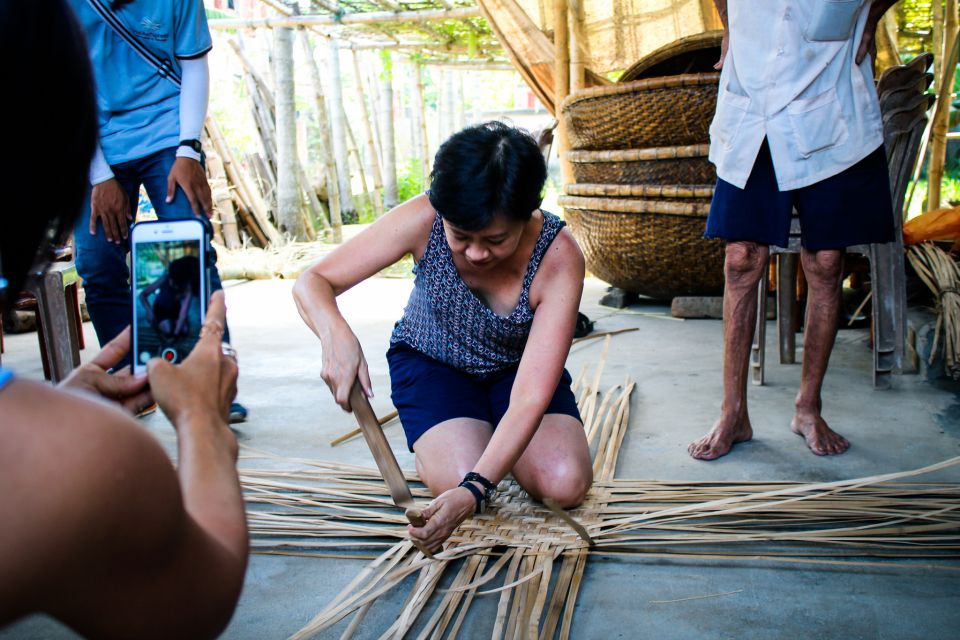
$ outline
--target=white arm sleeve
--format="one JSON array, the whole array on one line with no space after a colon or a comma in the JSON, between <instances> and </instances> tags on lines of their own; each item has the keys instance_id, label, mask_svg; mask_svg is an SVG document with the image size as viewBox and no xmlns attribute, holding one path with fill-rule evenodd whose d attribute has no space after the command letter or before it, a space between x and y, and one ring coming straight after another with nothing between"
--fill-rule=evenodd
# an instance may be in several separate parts
<instances>
[{"instance_id":1,"label":"white arm sleeve","mask_svg":"<svg viewBox=\"0 0 960 640\"><path fill-rule=\"evenodd\" d=\"M98 141L97 141L89 172L89 178L91 185L96 185L113 178L114 175L109 164L106 160Z\"/></svg>"},{"instance_id":2,"label":"white arm sleeve","mask_svg":"<svg viewBox=\"0 0 960 640\"><path fill-rule=\"evenodd\" d=\"M181 87L179 106L179 140L200 139L207 110L209 95L209 70L207 56L205 55L199 58L180 60L182 70ZM188 147L182 146L177 149L176 155L200 160L200 155Z\"/></svg>"}]
</instances>

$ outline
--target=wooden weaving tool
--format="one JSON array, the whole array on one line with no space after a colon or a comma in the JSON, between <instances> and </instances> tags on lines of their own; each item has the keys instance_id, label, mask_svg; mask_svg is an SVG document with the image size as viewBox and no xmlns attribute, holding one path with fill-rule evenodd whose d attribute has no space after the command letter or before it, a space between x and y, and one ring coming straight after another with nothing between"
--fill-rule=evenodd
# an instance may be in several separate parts
<instances>
[{"instance_id":1,"label":"wooden weaving tool","mask_svg":"<svg viewBox=\"0 0 960 640\"><path fill-rule=\"evenodd\" d=\"M415 505L410 489L366 395L357 380L351 389L350 403L363 435L372 453L378 468L386 483L394 503L405 511L406 518L414 527L423 527L426 523L421 510Z\"/></svg>"}]
</instances>

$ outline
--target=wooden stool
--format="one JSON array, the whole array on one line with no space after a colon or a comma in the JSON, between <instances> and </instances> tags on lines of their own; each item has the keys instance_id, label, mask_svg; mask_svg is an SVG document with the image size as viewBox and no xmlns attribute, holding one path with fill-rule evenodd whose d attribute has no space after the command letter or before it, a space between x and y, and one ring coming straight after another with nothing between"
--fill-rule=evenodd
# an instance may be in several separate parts
<instances>
[{"instance_id":1,"label":"wooden stool","mask_svg":"<svg viewBox=\"0 0 960 640\"><path fill-rule=\"evenodd\" d=\"M80 362L79 350L84 347L78 292L79 278L74 262L54 262L40 278L30 283L27 294L21 297L14 305L16 309L33 311L36 315L38 339L45 378L56 383L65 378Z\"/></svg>"}]
</instances>

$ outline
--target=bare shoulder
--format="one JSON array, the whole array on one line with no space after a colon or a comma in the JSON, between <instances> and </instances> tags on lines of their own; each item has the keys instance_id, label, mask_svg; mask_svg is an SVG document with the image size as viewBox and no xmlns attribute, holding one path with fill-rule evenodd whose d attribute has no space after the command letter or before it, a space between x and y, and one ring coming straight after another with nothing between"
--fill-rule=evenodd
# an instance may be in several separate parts
<instances>
[{"instance_id":1,"label":"bare shoulder","mask_svg":"<svg viewBox=\"0 0 960 640\"><path fill-rule=\"evenodd\" d=\"M570 231L564 226L551 243L543 257L530 289L531 308L536 309L546 296L576 297L578 304L585 274L585 264L583 254Z\"/></svg>"},{"instance_id":2,"label":"bare shoulder","mask_svg":"<svg viewBox=\"0 0 960 640\"><path fill-rule=\"evenodd\" d=\"M584 257L580 248L569 229L564 227L559 232L544 254L538 274L542 272L549 278L559 277L564 278L572 278L580 280L584 277L585 269Z\"/></svg>"},{"instance_id":3,"label":"bare shoulder","mask_svg":"<svg viewBox=\"0 0 960 640\"><path fill-rule=\"evenodd\" d=\"M382 220L397 228L411 246L411 251L418 260L422 255L426 245L436 217L436 212L426 194L420 194L400 204L390 211Z\"/></svg>"}]
</instances>

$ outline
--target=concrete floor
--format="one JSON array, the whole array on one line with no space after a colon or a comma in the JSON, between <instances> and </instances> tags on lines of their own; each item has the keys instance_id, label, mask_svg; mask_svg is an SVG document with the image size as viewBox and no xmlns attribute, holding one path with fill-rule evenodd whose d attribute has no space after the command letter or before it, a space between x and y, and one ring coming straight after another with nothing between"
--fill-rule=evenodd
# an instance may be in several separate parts
<instances>
[{"instance_id":1,"label":"concrete floor","mask_svg":"<svg viewBox=\"0 0 960 640\"><path fill-rule=\"evenodd\" d=\"M605 284L588 279L581 310L597 321L597 331L636 327L638 331L614 337L602 386L618 383L629 373L637 382L629 431L620 458L618 477L670 480L776 480L825 481L916 468L960 454L960 397L955 388L937 387L912 376L897 377L893 391L875 391L872 387L866 330L841 331L824 392L825 418L854 444L843 457L814 457L788 427L801 367L776 365L775 325L769 323L767 386L749 389L755 439L711 464L693 460L685 453L687 443L708 430L716 416L720 397L721 322L708 320L675 321L665 306L640 304L618 312L597 305ZM590 559L574 618L574 638L960 638L960 575L943 563L931 569L898 569L894 562L879 568L846 569L782 563L595 558ZM373 465L362 440L330 449L328 440L354 427L352 418L337 409L319 376L320 345L300 321L290 296L290 281L227 283L230 324L241 361L240 399L251 411L250 421L240 427L241 442L276 453ZM252 556L244 593L225 638L268 639L288 637L318 612L365 564L362 560ZM399 316L412 284L408 279L376 278L344 295L340 304L367 352L375 387L374 408L381 414L390 409L388 373L384 355L393 323ZM3 363L25 376L40 377L35 335L9 336ZM0 632L0 638L72 638L73 633L47 618L36 615ZM463 638L488 638L496 605L495 598L478 598L468 618ZM376 637L389 623L405 594L394 593L386 606L373 609L362 627L362 637ZM600 340L574 347L568 366L572 372L600 357ZM170 449L174 432L159 413L142 422ZM414 466L398 427L386 430L402 466ZM956 468L936 476L938 480L960 481ZM717 594L730 594L672 603L654 602ZM88 344L96 344L91 327L87 327ZM339 637L340 627L323 637Z\"/></svg>"}]
</instances>

